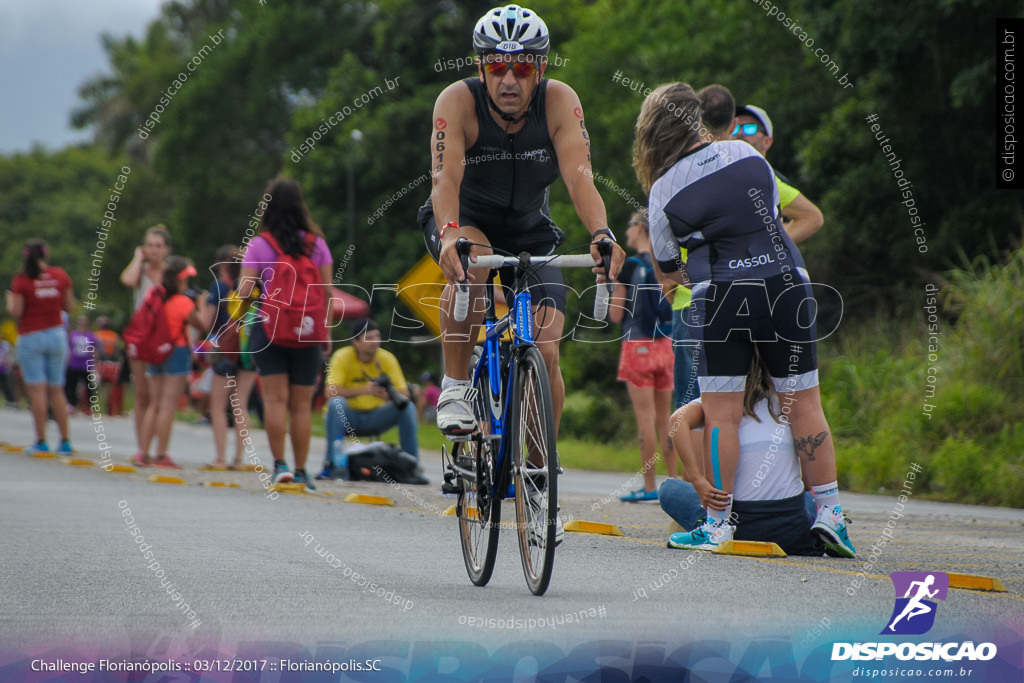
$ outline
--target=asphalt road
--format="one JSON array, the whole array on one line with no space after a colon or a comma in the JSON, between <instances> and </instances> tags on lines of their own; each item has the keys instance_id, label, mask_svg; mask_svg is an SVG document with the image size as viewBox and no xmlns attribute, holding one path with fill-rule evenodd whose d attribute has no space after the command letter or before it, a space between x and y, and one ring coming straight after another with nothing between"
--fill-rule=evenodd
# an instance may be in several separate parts
<instances>
[{"instance_id":1,"label":"asphalt road","mask_svg":"<svg viewBox=\"0 0 1024 683\"><path fill-rule=\"evenodd\" d=\"M415 642L455 643L450 652L438 644L423 666L444 668L442 656L528 642L563 652L597 641L629 642L638 657L643 643L733 643L725 659L734 662L764 639L789 642L787 657L798 662L828 640L875 640L893 608L893 588L887 573L900 570L961 572L997 577L1008 592L951 590L928 637L1008 638L1019 651L1024 626L1024 511L910 500L872 571L850 592L869 550L898 501L890 496L843 495L844 507L855 521L850 534L861 555L859 559L799 558L762 559L670 550L664 546L669 520L656 505L628 505L614 500L629 475L570 471L559 481L564 516L618 524L624 537L569 533L558 554L548 595L537 599L526 590L513 533L503 531L496 572L487 588L472 587L464 571L454 518L437 514L453 502L438 495L440 455L423 455L431 486L400 487L386 484L318 482L318 493L268 498L255 473L199 471L213 457L210 427L176 424L171 451L184 466L185 486L150 482L151 469L122 474L0 451L5 481L0 499L3 550L0 554L0 639L8 662L30 652L74 650L79 653L226 654L285 652L299 658L334 653L333 646L415 660ZM103 430L116 464L126 463L134 449L128 418L103 418ZM26 446L31 433L28 413L0 410L0 441ZM78 457L100 461L93 422L81 415L71 420ZM395 507L350 504L341 500L350 491L390 496ZM256 432L257 456L270 463L263 433ZM312 464L319 462L324 440L314 440ZM238 488L202 486L213 481L238 484ZM131 522L147 547L134 542Z\"/></svg>"}]
</instances>

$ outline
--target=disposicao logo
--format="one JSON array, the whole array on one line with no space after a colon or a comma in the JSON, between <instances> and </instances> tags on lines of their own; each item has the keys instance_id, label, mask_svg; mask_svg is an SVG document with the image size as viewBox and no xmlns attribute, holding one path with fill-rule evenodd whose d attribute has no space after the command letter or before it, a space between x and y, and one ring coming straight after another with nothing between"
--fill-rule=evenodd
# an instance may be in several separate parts
<instances>
[{"instance_id":1,"label":"disposicao logo","mask_svg":"<svg viewBox=\"0 0 1024 683\"><path fill-rule=\"evenodd\" d=\"M934 624L937 608L936 600L946 600L950 580L944 572L895 572L889 575L894 585L896 598L893 612L886 627L879 634L920 635L929 631Z\"/></svg>"},{"instance_id":2,"label":"disposicao logo","mask_svg":"<svg viewBox=\"0 0 1024 683\"><path fill-rule=\"evenodd\" d=\"M945 600L949 589L949 579L947 574L940 572L895 572L890 575L895 591L895 603L892 613L880 635L920 635L928 632L934 625L937 609L936 600ZM972 641L939 643L935 642L910 643L902 642L833 643L832 661L843 660L879 660L893 655L900 660L986 661L995 658L998 648L992 643L981 643L976 645Z\"/></svg>"}]
</instances>

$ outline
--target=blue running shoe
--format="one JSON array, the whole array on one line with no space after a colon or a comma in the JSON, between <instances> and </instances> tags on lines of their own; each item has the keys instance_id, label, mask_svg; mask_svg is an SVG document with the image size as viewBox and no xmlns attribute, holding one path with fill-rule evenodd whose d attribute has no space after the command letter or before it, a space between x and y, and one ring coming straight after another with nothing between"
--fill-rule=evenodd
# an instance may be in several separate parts
<instances>
[{"instance_id":1,"label":"blue running shoe","mask_svg":"<svg viewBox=\"0 0 1024 683\"><path fill-rule=\"evenodd\" d=\"M294 476L290 470L286 462L282 461L274 461L274 472L273 483L289 483L294 481Z\"/></svg>"},{"instance_id":2,"label":"blue running shoe","mask_svg":"<svg viewBox=\"0 0 1024 683\"><path fill-rule=\"evenodd\" d=\"M713 550L725 541L732 540L735 532L735 526L723 521L714 524L709 520L705 520L701 525L689 532L677 532L670 535L667 545L670 549Z\"/></svg>"},{"instance_id":3,"label":"blue running shoe","mask_svg":"<svg viewBox=\"0 0 1024 683\"><path fill-rule=\"evenodd\" d=\"M56 452L60 455L65 456L71 456L74 452L71 444L69 440L65 439L61 443Z\"/></svg>"},{"instance_id":4,"label":"blue running shoe","mask_svg":"<svg viewBox=\"0 0 1024 683\"><path fill-rule=\"evenodd\" d=\"M320 473L315 476L315 479L320 480L330 480L334 479L334 468L332 463L326 460Z\"/></svg>"},{"instance_id":5,"label":"blue running shoe","mask_svg":"<svg viewBox=\"0 0 1024 683\"><path fill-rule=\"evenodd\" d=\"M642 487L637 490L626 494L620 497L620 500L624 502L654 502L658 501L658 494L657 490L651 491L647 491Z\"/></svg>"},{"instance_id":6,"label":"blue running shoe","mask_svg":"<svg viewBox=\"0 0 1024 683\"><path fill-rule=\"evenodd\" d=\"M303 469L297 469L294 474L294 483L300 484L304 484L307 491L313 492L316 490L306 471Z\"/></svg>"},{"instance_id":7,"label":"blue running shoe","mask_svg":"<svg viewBox=\"0 0 1024 683\"><path fill-rule=\"evenodd\" d=\"M38 453L47 453L51 452L48 444L44 441L40 441L27 447L22 452L27 455L32 456Z\"/></svg>"},{"instance_id":8,"label":"blue running shoe","mask_svg":"<svg viewBox=\"0 0 1024 683\"><path fill-rule=\"evenodd\" d=\"M849 538L847 528L848 518L844 515L841 506L823 506L818 509L816 520L811 528L812 532L820 538L826 547L826 553L830 556L835 557L854 558L856 551Z\"/></svg>"}]
</instances>

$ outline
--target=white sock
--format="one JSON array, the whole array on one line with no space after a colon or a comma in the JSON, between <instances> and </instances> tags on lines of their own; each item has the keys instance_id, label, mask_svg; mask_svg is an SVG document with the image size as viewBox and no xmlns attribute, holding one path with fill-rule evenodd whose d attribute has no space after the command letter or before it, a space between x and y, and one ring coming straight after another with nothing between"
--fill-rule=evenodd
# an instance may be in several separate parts
<instances>
[{"instance_id":1,"label":"white sock","mask_svg":"<svg viewBox=\"0 0 1024 683\"><path fill-rule=\"evenodd\" d=\"M460 380L454 379L444 374L441 384L441 390L443 391L447 389L451 386L464 385L470 385L470 379Z\"/></svg>"},{"instance_id":2,"label":"white sock","mask_svg":"<svg viewBox=\"0 0 1024 683\"><path fill-rule=\"evenodd\" d=\"M842 509L841 508L838 491L838 485L837 480L829 483L815 486L812 486L812 494L816 504L819 509L824 506L830 506Z\"/></svg>"},{"instance_id":3,"label":"white sock","mask_svg":"<svg viewBox=\"0 0 1024 683\"><path fill-rule=\"evenodd\" d=\"M706 509L708 520L711 524L729 523L732 515L732 500L731 497L728 503L724 510L714 510L710 508Z\"/></svg>"}]
</instances>

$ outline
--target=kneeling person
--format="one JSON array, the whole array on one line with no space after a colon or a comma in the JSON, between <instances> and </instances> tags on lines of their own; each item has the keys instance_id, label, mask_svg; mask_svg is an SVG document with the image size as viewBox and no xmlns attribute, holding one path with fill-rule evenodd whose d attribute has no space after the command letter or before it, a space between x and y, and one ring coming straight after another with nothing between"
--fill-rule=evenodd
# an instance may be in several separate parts
<instances>
[{"instance_id":1,"label":"kneeling person","mask_svg":"<svg viewBox=\"0 0 1024 683\"><path fill-rule=\"evenodd\" d=\"M401 449L418 459L417 413L415 405L409 398L409 390L400 366L393 354L380 348L382 341L378 325L370 319L361 319L354 322L352 346L341 348L330 358L325 385L327 401L325 423L327 438L327 450L324 467L318 479L334 478L336 464L333 455L342 453L344 437L379 434L397 425Z\"/></svg>"}]
</instances>

